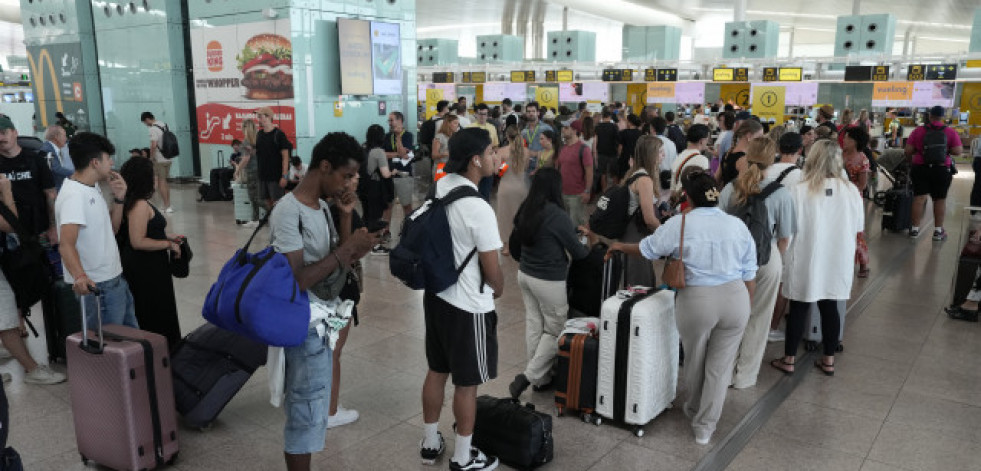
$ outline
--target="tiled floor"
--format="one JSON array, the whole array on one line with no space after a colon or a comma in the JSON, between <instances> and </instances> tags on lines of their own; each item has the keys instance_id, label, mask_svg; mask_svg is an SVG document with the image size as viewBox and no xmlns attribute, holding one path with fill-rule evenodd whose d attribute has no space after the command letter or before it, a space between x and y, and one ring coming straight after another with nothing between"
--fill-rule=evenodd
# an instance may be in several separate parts
<instances>
[{"instance_id":1,"label":"tiled floor","mask_svg":"<svg viewBox=\"0 0 981 471\"><path fill-rule=\"evenodd\" d=\"M884 283L867 309L848 319L844 352L839 358L836 377L827 378L802 367L803 381L734 460L730 469L957 470L981 469L981 335L981 326L948 320L941 309L947 298L957 250L957 234L944 244L932 243L927 233L917 241L878 231L879 209L870 209L869 235L873 258L873 278L855 283L856 296L882 276ZM421 294L406 289L389 275L385 257L366 258L367 294L360 307L362 323L353 332L343 354L342 404L360 411L361 421L329 432L326 450L313 458L317 470L435 469L418 465L418 445L422 429L420 391L425 370ZM657 469L691 469L711 448L696 445L679 407L665 413L648 426L644 438L636 438L625 427L588 425L571 416L554 420L555 461L543 469L580 470ZM180 455L175 470L253 470L284 469L282 454L283 412L269 405L266 370L260 369L208 431L182 430ZM38 471L84 469L77 455L67 385L33 386L22 384L18 365L10 362L0 367L16 376L6 389L11 405L10 443L22 453L27 469ZM232 224L231 203L197 203L195 187L184 185L174 191L175 214L169 216L172 231L189 236L195 254L190 277L176 281L182 328L186 332L201 324L200 307L223 262L248 238L249 232ZM507 279L504 297L499 300L500 377L481 388L481 393L502 396L525 360L523 308L515 277L516 263L504 260ZM757 387L730 392L712 447L718 444L782 375L764 366ZM969 191L972 174L962 170L952 192L949 228L960 227L962 205ZM555 412L550 394L527 394L540 410ZM445 406L440 427L451 438L452 412ZM45 358L42 338L29 340L37 358ZM783 344L769 344L766 359L779 356Z\"/></svg>"}]
</instances>

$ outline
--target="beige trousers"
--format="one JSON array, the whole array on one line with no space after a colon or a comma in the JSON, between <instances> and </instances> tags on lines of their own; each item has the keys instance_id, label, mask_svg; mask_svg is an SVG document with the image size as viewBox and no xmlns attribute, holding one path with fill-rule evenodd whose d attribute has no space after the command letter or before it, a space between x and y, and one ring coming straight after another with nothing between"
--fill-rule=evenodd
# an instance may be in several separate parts
<instances>
[{"instance_id":1,"label":"beige trousers","mask_svg":"<svg viewBox=\"0 0 981 471\"><path fill-rule=\"evenodd\" d=\"M518 282L526 310L526 342L528 363L525 369L524 374L532 384L537 386L549 383L551 379L551 371L558 352L558 337L563 329L568 315L568 304L565 281L548 281L535 278L518 271Z\"/></svg>"},{"instance_id":2,"label":"beige trousers","mask_svg":"<svg viewBox=\"0 0 981 471\"><path fill-rule=\"evenodd\" d=\"M714 432L721 413L732 374L732 366L749 316L750 306L748 291L742 281L737 280L722 285L709 287L687 287L679 291L676 301L676 322L685 352L684 377L688 397L683 410L690 418L696 436L710 436Z\"/></svg>"},{"instance_id":3,"label":"beige trousers","mask_svg":"<svg viewBox=\"0 0 981 471\"><path fill-rule=\"evenodd\" d=\"M756 279L756 288L751 303L750 316L739 349L732 380L733 388L740 389L751 387L756 384L767 342L768 334L773 311L777 296L782 272L782 259L775 242L771 247L770 259L767 264L758 269Z\"/></svg>"}]
</instances>

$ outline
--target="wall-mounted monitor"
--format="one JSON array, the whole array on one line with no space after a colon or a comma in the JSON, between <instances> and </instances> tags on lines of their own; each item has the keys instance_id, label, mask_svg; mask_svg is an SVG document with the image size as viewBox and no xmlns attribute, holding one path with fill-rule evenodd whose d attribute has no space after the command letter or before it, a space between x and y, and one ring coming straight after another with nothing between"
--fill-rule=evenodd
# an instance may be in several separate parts
<instances>
[{"instance_id":1,"label":"wall-mounted monitor","mask_svg":"<svg viewBox=\"0 0 981 471\"><path fill-rule=\"evenodd\" d=\"M400 24L349 19L338 19L338 27L341 80L341 93L347 95L397 95L402 93L402 75L400 29Z\"/></svg>"}]
</instances>

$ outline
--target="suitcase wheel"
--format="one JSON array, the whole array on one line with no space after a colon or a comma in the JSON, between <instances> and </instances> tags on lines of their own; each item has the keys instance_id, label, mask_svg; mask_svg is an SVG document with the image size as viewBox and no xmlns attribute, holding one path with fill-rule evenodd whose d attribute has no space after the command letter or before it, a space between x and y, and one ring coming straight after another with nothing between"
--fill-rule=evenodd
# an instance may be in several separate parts
<instances>
[{"instance_id":1,"label":"suitcase wheel","mask_svg":"<svg viewBox=\"0 0 981 471\"><path fill-rule=\"evenodd\" d=\"M169 459L171 460L166 461L166 464L169 466L173 466L175 463L177 459L178 455L178 453L176 453Z\"/></svg>"},{"instance_id":2,"label":"suitcase wheel","mask_svg":"<svg viewBox=\"0 0 981 471\"><path fill-rule=\"evenodd\" d=\"M644 436L644 429L641 427L637 427L634 431L635 436L639 438Z\"/></svg>"},{"instance_id":3,"label":"suitcase wheel","mask_svg":"<svg viewBox=\"0 0 981 471\"><path fill-rule=\"evenodd\" d=\"M843 349L843 345L840 341L836 348L836 352L843 352L844 348Z\"/></svg>"},{"instance_id":4,"label":"suitcase wheel","mask_svg":"<svg viewBox=\"0 0 981 471\"><path fill-rule=\"evenodd\" d=\"M602 418L601 417L597 415L594 420L594 422L593 422L595 426L600 426L602 422Z\"/></svg>"},{"instance_id":5,"label":"suitcase wheel","mask_svg":"<svg viewBox=\"0 0 981 471\"><path fill-rule=\"evenodd\" d=\"M80 454L81 459L83 466L87 466L88 462L88 460L85 456Z\"/></svg>"},{"instance_id":6,"label":"suitcase wheel","mask_svg":"<svg viewBox=\"0 0 981 471\"><path fill-rule=\"evenodd\" d=\"M561 406L557 406L557 410L556 415L558 416L562 416L564 412L564 408Z\"/></svg>"}]
</instances>

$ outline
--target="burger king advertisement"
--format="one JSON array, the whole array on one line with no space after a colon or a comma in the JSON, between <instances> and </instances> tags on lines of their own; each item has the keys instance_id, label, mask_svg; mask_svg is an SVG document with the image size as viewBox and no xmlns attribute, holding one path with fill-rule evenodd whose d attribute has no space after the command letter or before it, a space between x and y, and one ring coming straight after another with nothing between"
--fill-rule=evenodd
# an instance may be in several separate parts
<instances>
[{"instance_id":1,"label":"burger king advertisement","mask_svg":"<svg viewBox=\"0 0 981 471\"><path fill-rule=\"evenodd\" d=\"M191 38L195 72L195 90L199 142L211 144L227 144L233 139L242 138L241 123L246 119L255 119L255 109L266 106L271 107L276 114L275 121L294 143L296 131L293 82L292 47L290 39L290 20L284 19L215 27L193 28Z\"/></svg>"}]
</instances>

